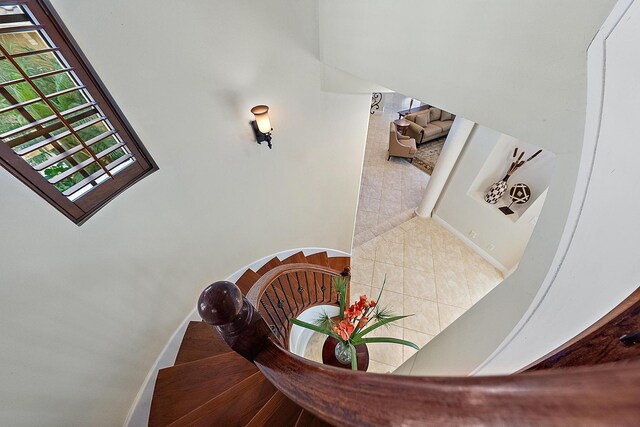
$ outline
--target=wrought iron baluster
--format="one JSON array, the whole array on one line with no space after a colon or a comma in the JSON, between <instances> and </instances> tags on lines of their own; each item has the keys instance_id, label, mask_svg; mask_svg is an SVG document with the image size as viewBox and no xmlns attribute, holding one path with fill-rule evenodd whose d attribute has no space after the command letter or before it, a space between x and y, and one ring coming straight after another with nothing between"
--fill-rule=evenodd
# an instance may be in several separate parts
<instances>
[{"instance_id":1,"label":"wrought iron baluster","mask_svg":"<svg viewBox=\"0 0 640 427\"><path fill-rule=\"evenodd\" d=\"M287 327L280 317L277 310L276 309L271 298L267 292L266 293L265 291L264 296L266 296L269 303L273 309L274 314L275 314L279 321L282 326L284 332L285 331L287 330Z\"/></svg>"},{"instance_id":2,"label":"wrought iron baluster","mask_svg":"<svg viewBox=\"0 0 640 427\"><path fill-rule=\"evenodd\" d=\"M325 302L326 300L326 284L325 286L326 276L328 276L324 273L321 273L322 283L322 288L321 286L322 294L322 301Z\"/></svg>"},{"instance_id":3,"label":"wrought iron baluster","mask_svg":"<svg viewBox=\"0 0 640 427\"><path fill-rule=\"evenodd\" d=\"M304 300L303 294L304 290L302 287L298 271L295 272L295 273L298 286L297 290L300 295L303 307L303 308L306 306Z\"/></svg>"},{"instance_id":4,"label":"wrought iron baluster","mask_svg":"<svg viewBox=\"0 0 640 427\"><path fill-rule=\"evenodd\" d=\"M290 303L289 298L289 297L284 290L284 287L281 281L281 277L278 277L278 282L283 295L284 295L286 301L289 308L289 312L293 315L294 311Z\"/></svg>"},{"instance_id":5,"label":"wrought iron baluster","mask_svg":"<svg viewBox=\"0 0 640 427\"><path fill-rule=\"evenodd\" d=\"M265 312L268 316L272 323L273 324L269 325L270 328L274 334L280 335L282 338L282 334L280 330L275 325L276 323L272 316L267 308L266 304L265 304L263 299L261 297L260 302L263 307Z\"/></svg>"},{"instance_id":6,"label":"wrought iron baluster","mask_svg":"<svg viewBox=\"0 0 640 427\"><path fill-rule=\"evenodd\" d=\"M370 110L370 114L374 114L375 111L380 109L380 104L383 98L382 93L378 92L373 92L372 95L371 105Z\"/></svg>"},{"instance_id":7,"label":"wrought iron baluster","mask_svg":"<svg viewBox=\"0 0 640 427\"><path fill-rule=\"evenodd\" d=\"M318 286L316 277L316 273L314 270L313 275L313 280L315 293L315 297L314 304L317 304L318 302Z\"/></svg>"},{"instance_id":8,"label":"wrought iron baluster","mask_svg":"<svg viewBox=\"0 0 640 427\"><path fill-rule=\"evenodd\" d=\"M312 303L311 297L310 293L310 289L309 278L307 271L303 272L304 278L307 286L306 287L309 304L310 306Z\"/></svg>"},{"instance_id":9,"label":"wrought iron baluster","mask_svg":"<svg viewBox=\"0 0 640 427\"><path fill-rule=\"evenodd\" d=\"M295 299L295 295L290 279L289 274L286 274L285 276L287 280L289 287L291 291L291 294L294 300L295 306L296 304L296 309L295 313L297 314L300 310L300 308L298 304L296 297Z\"/></svg>"}]
</instances>

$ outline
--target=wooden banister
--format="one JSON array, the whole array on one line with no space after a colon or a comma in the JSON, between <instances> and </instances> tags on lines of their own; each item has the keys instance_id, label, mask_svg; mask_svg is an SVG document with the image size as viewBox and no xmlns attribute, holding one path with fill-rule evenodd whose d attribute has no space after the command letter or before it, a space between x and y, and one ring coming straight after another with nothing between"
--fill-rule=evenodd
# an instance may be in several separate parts
<instances>
[{"instance_id":1,"label":"wooden banister","mask_svg":"<svg viewBox=\"0 0 640 427\"><path fill-rule=\"evenodd\" d=\"M259 312L279 341L287 349L292 324L288 321L292 317L296 317L309 308L320 305L338 305L338 298L333 282L334 277L349 275L349 270L345 269L341 272L328 267L305 263L291 263L277 266L265 273L252 287L248 293L246 298ZM349 287L347 287L347 300L349 300Z\"/></svg>"},{"instance_id":2,"label":"wooden banister","mask_svg":"<svg viewBox=\"0 0 640 427\"><path fill-rule=\"evenodd\" d=\"M507 376L479 377L425 377L362 373L318 364L288 352L270 341L254 361L263 374L291 400L326 421L341 426L452 426L503 425L534 426L551 425L563 426L596 425L637 426L640 414L640 360L624 363L616 363Z\"/></svg>"},{"instance_id":3,"label":"wooden banister","mask_svg":"<svg viewBox=\"0 0 640 427\"><path fill-rule=\"evenodd\" d=\"M230 347L249 361L253 361L256 355L263 350L271 333L261 316L242 294L240 290L234 283L226 281L220 281L208 286L201 294L198 301L198 310L203 321L215 327L218 332Z\"/></svg>"},{"instance_id":4,"label":"wooden banister","mask_svg":"<svg viewBox=\"0 0 640 427\"><path fill-rule=\"evenodd\" d=\"M272 332L260 314L232 282L217 282L205 289L198 302L199 312L206 322L214 325L230 347L255 364L270 382L295 403L329 423L342 426L467 426L486 425L551 426L596 425L637 426L640 414L640 358L632 356L616 362L543 370L512 375L483 377L422 377L364 373L319 364L290 353ZM611 322L629 327L632 323L626 322L628 315L636 313L640 291L631 295L635 300L625 300L604 325L600 321L598 331L608 326ZM260 292L283 272L302 271L309 266L290 263L255 285L248 294L252 301L260 301ZM597 331L591 331L587 336L593 336Z\"/></svg>"}]
</instances>

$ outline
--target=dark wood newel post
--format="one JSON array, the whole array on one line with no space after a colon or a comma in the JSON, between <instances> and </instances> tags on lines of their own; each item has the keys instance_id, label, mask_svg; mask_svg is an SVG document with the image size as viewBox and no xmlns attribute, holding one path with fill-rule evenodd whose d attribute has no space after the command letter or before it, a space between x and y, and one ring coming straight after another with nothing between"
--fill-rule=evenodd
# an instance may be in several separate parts
<instances>
[{"instance_id":1,"label":"dark wood newel post","mask_svg":"<svg viewBox=\"0 0 640 427\"><path fill-rule=\"evenodd\" d=\"M228 345L235 351L252 362L257 354L264 348L271 332L259 313L243 296L241 291L234 283L226 281L218 281L208 286L201 294L198 301L198 311L204 322L214 326Z\"/></svg>"}]
</instances>

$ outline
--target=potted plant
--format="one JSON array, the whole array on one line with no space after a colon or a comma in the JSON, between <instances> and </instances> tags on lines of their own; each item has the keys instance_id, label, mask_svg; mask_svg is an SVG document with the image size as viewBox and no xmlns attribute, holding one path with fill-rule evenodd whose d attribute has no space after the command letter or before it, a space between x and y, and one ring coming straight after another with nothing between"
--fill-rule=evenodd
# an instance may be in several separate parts
<instances>
[{"instance_id":1,"label":"potted plant","mask_svg":"<svg viewBox=\"0 0 640 427\"><path fill-rule=\"evenodd\" d=\"M411 342L401 339L389 337L382 337L366 338L365 336L374 330L390 323L411 316L407 315L393 316L387 308L382 308L379 303L386 281L385 277L377 300L373 300L364 295L347 308L346 303L346 291L349 280L345 277L336 277L334 282L340 308L338 319L330 317L325 312L316 320L315 324L305 322L295 318L290 319L291 323L326 335L336 340L335 357L339 362L345 365L351 364L352 369L357 370L356 346L365 345L371 343L394 343L409 346L419 351L419 346Z\"/></svg>"}]
</instances>

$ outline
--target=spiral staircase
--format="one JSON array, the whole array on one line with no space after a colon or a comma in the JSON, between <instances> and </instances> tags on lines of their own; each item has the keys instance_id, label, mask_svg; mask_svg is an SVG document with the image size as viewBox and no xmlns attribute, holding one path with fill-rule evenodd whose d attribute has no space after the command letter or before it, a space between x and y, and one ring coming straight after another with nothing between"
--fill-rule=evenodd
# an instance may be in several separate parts
<instances>
[{"instance_id":1,"label":"spiral staircase","mask_svg":"<svg viewBox=\"0 0 640 427\"><path fill-rule=\"evenodd\" d=\"M156 382L149 420L149 426L330 426L289 399L266 379L256 366L231 349L221 336L214 331L211 326L203 322L191 321L188 326L173 367L160 370ZM331 282L332 277L348 272L351 260L347 257L329 257L326 251L307 256L300 251L282 260L274 257L256 271L249 269L235 282L245 297L256 284L255 291L265 288L258 305L260 313L281 345L286 345L290 328L287 320L313 306L335 304L337 298Z\"/></svg>"},{"instance_id":2,"label":"spiral staircase","mask_svg":"<svg viewBox=\"0 0 640 427\"><path fill-rule=\"evenodd\" d=\"M602 319L555 351L513 375L488 377L423 377L362 373L318 364L297 356L288 351L291 318L316 305L337 305L337 295L332 285L332 277L349 275L349 257L329 257L326 251L308 256L299 252L285 259L273 258L256 271L248 270L235 282L217 282L205 289L197 303L203 322L190 322L173 366L159 371L155 386L149 420L149 426L279 426L506 425L542 426L595 425L636 426L640 417L640 314L640 288Z\"/></svg>"}]
</instances>

